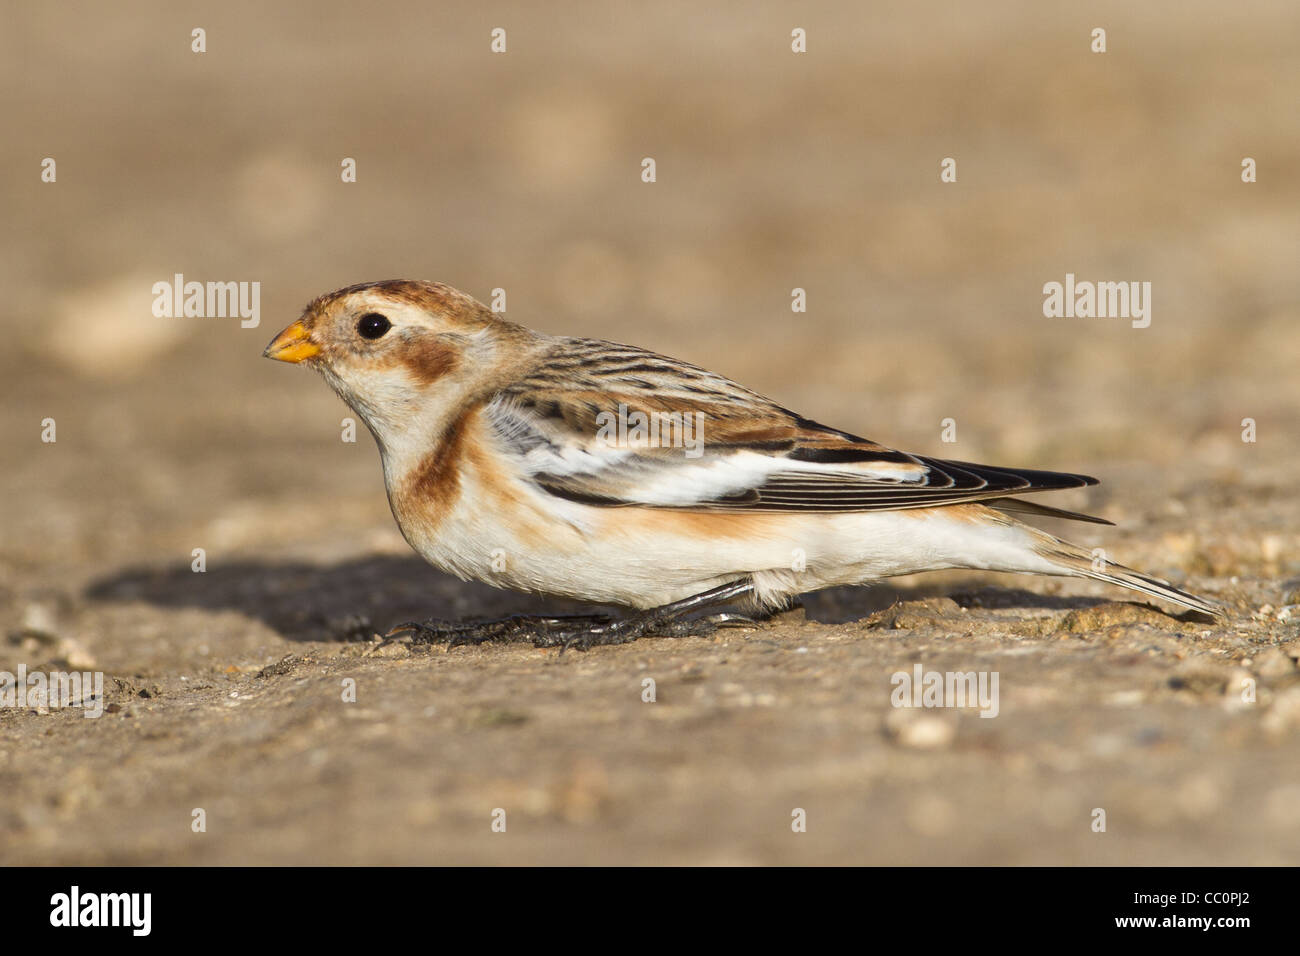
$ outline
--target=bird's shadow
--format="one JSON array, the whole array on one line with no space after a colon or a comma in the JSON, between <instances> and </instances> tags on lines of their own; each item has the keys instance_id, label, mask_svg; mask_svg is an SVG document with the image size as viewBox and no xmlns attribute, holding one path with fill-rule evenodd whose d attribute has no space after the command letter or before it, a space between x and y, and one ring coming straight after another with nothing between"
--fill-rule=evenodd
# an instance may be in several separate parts
<instances>
[{"instance_id":1,"label":"bird's shadow","mask_svg":"<svg viewBox=\"0 0 1300 956\"><path fill-rule=\"evenodd\" d=\"M129 568L91 583L84 592L87 600L115 602L139 601L165 608L196 608L214 611L233 610L260 620L287 639L297 641L363 641L406 621L488 619L520 614L622 613L618 608L501 590L443 575L415 557L369 556L327 565L293 562L239 561L197 573L187 566ZM1066 610L1106 603L1100 598L1046 596L1023 590L988 587L957 589L937 583L908 587L885 584L833 589L802 597L808 619L829 625L858 620L902 602L947 596L967 607Z\"/></svg>"},{"instance_id":2,"label":"bird's shadow","mask_svg":"<svg viewBox=\"0 0 1300 956\"><path fill-rule=\"evenodd\" d=\"M297 562L238 561L196 573L188 566L130 568L90 583L84 594L89 600L122 602L139 601L165 608L196 608L214 611L233 610L260 620L290 641L364 641L403 622L436 619L496 618L514 614L569 613L588 612L590 605L496 589L486 585L462 581L440 573L415 557L369 556L326 565Z\"/></svg>"}]
</instances>

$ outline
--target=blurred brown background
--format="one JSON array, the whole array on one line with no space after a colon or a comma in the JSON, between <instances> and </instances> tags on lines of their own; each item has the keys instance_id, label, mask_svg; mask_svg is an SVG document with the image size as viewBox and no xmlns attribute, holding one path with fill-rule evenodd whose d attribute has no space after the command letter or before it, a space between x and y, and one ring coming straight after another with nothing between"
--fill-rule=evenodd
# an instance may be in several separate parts
<instances>
[{"instance_id":1,"label":"blurred brown background","mask_svg":"<svg viewBox=\"0 0 1300 956\"><path fill-rule=\"evenodd\" d=\"M0 815L14 860L169 862L1279 862L1298 848L1291 807L1300 703L1284 665L1256 710L1225 711L1219 696L1230 674L1292 639L1300 527L1294 493L1300 414L1300 44L1300 6L1279 2L1062 5L1025 3L599 4L160 3L7 5L0 34L3 381L0 589L7 638L0 666L82 660L121 678L122 711L92 723L68 714L0 713ZM1234 605L1238 620L1201 641L1203 680L1170 683L1199 633L1140 622L1083 644L1087 669L1045 637L1028 658L999 657L1015 628L991 611L963 651L942 619L889 633L805 624L774 632L778 647L833 650L840 677L667 642L559 659L516 648L374 660L344 642L409 615L489 614L539 603L449 581L411 559L387 512L374 444L339 442L344 407L317 378L260 359L261 348L314 295L352 282L393 277L440 279L482 298L506 288L509 317L547 331L628 341L716 369L812 417L912 451L1103 476L1104 486L1061 505L1098 508L1122 528L1071 535ZM1003 670L1004 717L960 722L953 742L936 753L909 753L886 728L888 673L946 652L964 670L982 653ZM809 602L810 615L836 621L961 585L1025 589L1020 618L1059 620L1074 604L1031 603L1033 595L1124 598L1084 584L956 576ZM193 281L261 281L261 324L151 316L152 284L178 273ZM1152 323L1042 317L1044 282L1078 279L1152 282ZM644 673L685 675L682 688L648 728L638 685ZM1125 834L1103 843L1074 817L1107 800L1128 810ZM519 806L515 842L488 842L487 811ZM824 820L791 849L788 807L807 804ZM373 695L347 711L336 687L350 673ZM188 831L194 805L223 821L202 838ZM208 576L188 573L194 547L208 550ZM282 675L258 673L291 652L300 658ZM791 313L791 288L807 289L808 313ZM958 182L938 181L943 157L957 159ZM506 28L508 53L489 51L492 28ZM808 53L791 53L792 28L807 30ZM1106 28L1108 52L1090 52L1092 28ZM358 182L340 182L342 158L356 158ZM657 183L640 181L641 158L657 160ZM1240 181L1245 156L1258 161L1258 183ZM40 181L42 158L57 160L57 183ZM57 420L57 444L39 441L45 417ZM940 443L946 417L957 419L958 443ZM1245 417L1258 422L1258 443L1240 441ZM192 28L205 28L207 52L191 53Z\"/></svg>"}]
</instances>

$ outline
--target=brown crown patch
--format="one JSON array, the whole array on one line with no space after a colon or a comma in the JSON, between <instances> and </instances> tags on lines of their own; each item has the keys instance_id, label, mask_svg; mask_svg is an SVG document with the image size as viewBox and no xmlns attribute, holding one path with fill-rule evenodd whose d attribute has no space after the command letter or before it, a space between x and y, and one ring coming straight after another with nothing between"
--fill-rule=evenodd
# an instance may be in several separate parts
<instances>
[{"instance_id":1,"label":"brown crown patch","mask_svg":"<svg viewBox=\"0 0 1300 956\"><path fill-rule=\"evenodd\" d=\"M353 285L319 296L308 305L305 314L314 315L324 314L341 300L356 293L373 292L414 306L429 312L460 320L471 326L479 327L501 321L484 305L465 293L442 283L422 280L394 279Z\"/></svg>"}]
</instances>

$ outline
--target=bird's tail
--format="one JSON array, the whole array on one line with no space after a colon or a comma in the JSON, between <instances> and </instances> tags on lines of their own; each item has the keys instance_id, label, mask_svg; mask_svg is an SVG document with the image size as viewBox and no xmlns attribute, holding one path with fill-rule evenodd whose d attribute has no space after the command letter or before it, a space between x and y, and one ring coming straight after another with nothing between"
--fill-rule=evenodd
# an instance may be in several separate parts
<instances>
[{"instance_id":1,"label":"bird's tail","mask_svg":"<svg viewBox=\"0 0 1300 956\"><path fill-rule=\"evenodd\" d=\"M1055 573L1094 579L1117 585L1217 618L1225 617L1226 609L1216 602L1186 592L1165 581L1109 560L1101 550L1090 552L1029 526L1020 525L1035 534L1034 549L1038 556L1061 569Z\"/></svg>"}]
</instances>

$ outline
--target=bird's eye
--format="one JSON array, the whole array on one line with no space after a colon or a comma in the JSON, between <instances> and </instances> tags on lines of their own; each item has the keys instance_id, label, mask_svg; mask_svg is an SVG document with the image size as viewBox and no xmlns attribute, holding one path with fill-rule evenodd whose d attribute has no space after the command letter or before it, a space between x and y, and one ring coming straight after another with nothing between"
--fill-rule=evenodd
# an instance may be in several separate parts
<instances>
[{"instance_id":1,"label":"bird's eye","mask_svg":"<svg viewBox=\"0 0 1300 956\"><path fill-rule=\"evenodd\" d=\"M357 326L358 334L364 338L372 340L382 337L391 327L391 323L384 315L377 313L368 313L359 320Z\"/></svg>"}]
</instances>

